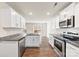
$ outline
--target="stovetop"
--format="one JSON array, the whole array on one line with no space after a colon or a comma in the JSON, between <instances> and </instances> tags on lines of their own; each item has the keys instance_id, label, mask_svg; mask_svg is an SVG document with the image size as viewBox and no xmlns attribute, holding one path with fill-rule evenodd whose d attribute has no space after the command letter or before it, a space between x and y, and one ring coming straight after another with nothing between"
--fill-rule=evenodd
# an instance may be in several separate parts
<instances>
[{"instance_id":1,"label":"stovetop","mask_svg":"<svg viewBox=\"0 0 79 59\"><path fill-rule=\"evenodd\" d=\"M74 41L79 41L79 34L77 33L69 32L65 33L64 31L63 36L64 38Z\"/></svg>"}]
</instances>

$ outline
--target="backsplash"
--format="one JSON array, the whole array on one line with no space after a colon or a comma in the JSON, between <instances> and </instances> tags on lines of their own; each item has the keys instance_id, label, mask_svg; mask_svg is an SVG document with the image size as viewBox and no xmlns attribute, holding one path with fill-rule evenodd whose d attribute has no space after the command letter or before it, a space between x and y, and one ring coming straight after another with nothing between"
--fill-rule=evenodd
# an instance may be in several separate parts
<instances>
[{"instance_id":1,"label":"backsplash","mask_svg":"<svg viewBox=\"0 0 79 59\"><path fill-rule=\"evenodd\" d=\"M23 33L25 31L21 30L13 30L15 29L11 30L4 30L2 27L0 30L0 37L6 36L19 33Z\"/></svg>"},{"instance_id":2,"label":"backsplash","mask_svg":"<svg viewBox=\"0 0 79 59\"><path fill-rule=\"evenodd\" d=\"M79 28L62 28L64 29L57 28L56 30L55 28L55 33L60 34L61 33L62 34L64 32L68 32L79 33Z\"/></svg>"}]
</instances>

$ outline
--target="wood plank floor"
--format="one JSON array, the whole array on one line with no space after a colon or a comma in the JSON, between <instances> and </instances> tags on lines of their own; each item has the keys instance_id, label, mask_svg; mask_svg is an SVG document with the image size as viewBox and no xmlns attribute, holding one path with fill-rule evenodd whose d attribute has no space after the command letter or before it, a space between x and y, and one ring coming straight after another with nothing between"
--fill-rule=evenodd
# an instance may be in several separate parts
<instances>
[{"instance_id":1,"label":"wood plank floor","mask_svg":"<svg viewBox=\"0 0 79 59\"><path fill-rule=\"evenodd\" d=\"M42 39L42 43L40 47L41 48L26 48L25 53L24 51L23 57L58 57L58 56L51 46L50 46L46 37L43 37Z\"/></svg>"}]
</instances>

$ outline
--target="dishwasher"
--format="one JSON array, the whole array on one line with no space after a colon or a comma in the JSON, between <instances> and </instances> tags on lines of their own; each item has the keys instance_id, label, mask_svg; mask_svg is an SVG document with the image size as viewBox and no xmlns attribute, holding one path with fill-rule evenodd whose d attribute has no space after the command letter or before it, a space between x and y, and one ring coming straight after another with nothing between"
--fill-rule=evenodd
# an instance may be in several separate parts
<instances>
[{"instance_id":1,"label":"dishwasher","mask_svg":"<svg viewBox=\"0 0 79 59\"><path fill-rule=\"evenodd\" d=\"M18 48L19 46L18 51L19 56L20 58L23 54L25 50L25 37L24 37L20 39L18 43Z\"/></svg>"}]
</instances>

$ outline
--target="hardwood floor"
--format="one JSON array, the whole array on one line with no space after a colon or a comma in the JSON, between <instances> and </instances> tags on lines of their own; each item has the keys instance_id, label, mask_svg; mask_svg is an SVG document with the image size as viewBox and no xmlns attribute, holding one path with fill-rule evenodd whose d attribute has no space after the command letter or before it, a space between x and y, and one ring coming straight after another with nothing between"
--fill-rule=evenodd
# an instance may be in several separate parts
<instances>
[{"instance_id":1,"label":"hardwood floor","mask_svg":"<svg viewBox=\"0 0 79 59\"><path fill-rule=\"evenodd\" d=\"M41 48L26 48L25 53L24 51L23 57L57 57L58 56L51 46L50 46L46 37L43 37L42 39L42 43L40 47Z\"/></svg>"}]
</instances>

